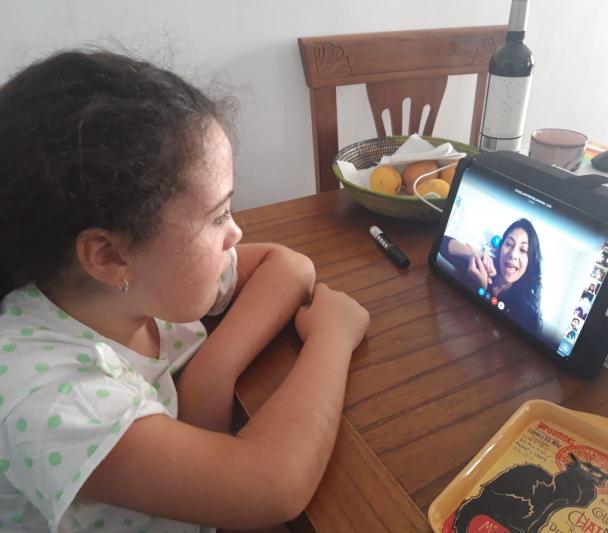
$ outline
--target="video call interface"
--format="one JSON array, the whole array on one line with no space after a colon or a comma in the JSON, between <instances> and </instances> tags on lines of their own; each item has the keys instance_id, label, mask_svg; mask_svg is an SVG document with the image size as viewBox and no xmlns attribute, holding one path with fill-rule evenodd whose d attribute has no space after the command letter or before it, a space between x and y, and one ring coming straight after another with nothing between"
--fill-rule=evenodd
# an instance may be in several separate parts
<instances>
[{"instance_id":1,"label":"video call interface","mask_svg":"<svg viewBox=\"0 0 608 533\"><path fill-rule=\"evenodd\" d=\"M473 167L464 171L443 237L436 263L448 275L474 292L476 296L531 333L563 357L570 356L590 313L608 271L608 232L605 226L527 187L489 174L482 177Z\"/></svg>"}]
</instances>

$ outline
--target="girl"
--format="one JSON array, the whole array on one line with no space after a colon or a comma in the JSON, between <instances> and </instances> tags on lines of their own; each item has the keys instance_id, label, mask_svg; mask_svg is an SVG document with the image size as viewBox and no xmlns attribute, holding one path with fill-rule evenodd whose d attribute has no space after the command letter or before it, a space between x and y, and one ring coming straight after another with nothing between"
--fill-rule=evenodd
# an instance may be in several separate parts
<instances>
[{"instance_id":1,"label":"girl","mask_svg":"<svg viewBox=\"0 0 608 533\"><path fill-rule=\"evenodd\" d=\"M315 282L314 267L306 257L274 244L237 245L242 233L229 214L233 191L232 153L217 107L198 90L171 73L112 53L61 53L25 69L2 87L0 96L0 243L2 247L0 329L0 522L12 531L195 532L201 525L234 528L258 527L288 520L300 513L311 498L329 459L340 417L350 356L365 334L370 315L352 299ZM259 412L234 436L228 434L235 383L240 373L294 314L303 349L291 373ZM222 312L233 302L219 326L208 336L198 317Z\"/></svg>"}]
</instances>

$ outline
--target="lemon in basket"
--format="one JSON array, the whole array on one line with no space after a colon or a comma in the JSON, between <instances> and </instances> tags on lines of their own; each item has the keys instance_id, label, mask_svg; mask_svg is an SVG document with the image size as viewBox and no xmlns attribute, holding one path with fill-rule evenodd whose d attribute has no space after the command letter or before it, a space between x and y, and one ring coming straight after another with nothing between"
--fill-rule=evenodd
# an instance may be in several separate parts
<instances>
[{"instance_id":1,"label":"lemon in basket","mask_svg":"<svg viewBox=\"0 0 608 533\"><path fill-rule=\"evenodd\" d=\"M375 168L372 172L369 179L370 187L372 191L392 195L396 195L399 191L402 185L402 180L400 174L392 167L387 165L383 165Z\"/></svg>"},{"instance_id":2,"label":"lemon in basket","mask_svg":"<svg viewBox=\"0 0 608 533\"><path fill-rule=\"evenodd\" d=\"M431 193L435 193L441 198L446 198L449 192L450 186L445 180L436 178L432 178L434 179L429 179L417 185L417 192L423 197L427 194Z\"/></svg>"}]
</instances>

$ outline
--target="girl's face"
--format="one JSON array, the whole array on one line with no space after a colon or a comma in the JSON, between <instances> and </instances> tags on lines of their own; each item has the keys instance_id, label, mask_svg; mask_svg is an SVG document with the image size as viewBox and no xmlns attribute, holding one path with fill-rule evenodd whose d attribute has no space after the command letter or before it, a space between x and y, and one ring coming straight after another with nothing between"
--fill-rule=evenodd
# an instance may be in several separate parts
<instances>
[{"instance_id":1,"label":"girl's face","mask_svg":"<svg viewBox=\"0 0 608 533\"><path fill-rule=\"evenodd\" d=\"M173 322L188 322L202 318L215 303L220 283L220 276L230 263L228 250L237 244L243 234L230 215L230 202L233 191L233 176L232 153L229 141L220 125L214 121L207 130L205 143L208 155L192 168L187 189L169 201L163 210L163 220L161 232L148 244L134 253L134 266L128 295L138 299L138 307L142 314Z\"/></svg>"},{"instance_id":2,"label":"girl's face","mask_svg":"<svg viewBox=\"0 0 608 533\"><path fill-rule=\"evenodd\" d=\"M514 283L520 279L525 273L528 263L528 247L529 245L527 232L521 228L516 228L508 233L501 246L499 259L500 269L503 279L509 283Z\"/></svg>"}]
</instances>

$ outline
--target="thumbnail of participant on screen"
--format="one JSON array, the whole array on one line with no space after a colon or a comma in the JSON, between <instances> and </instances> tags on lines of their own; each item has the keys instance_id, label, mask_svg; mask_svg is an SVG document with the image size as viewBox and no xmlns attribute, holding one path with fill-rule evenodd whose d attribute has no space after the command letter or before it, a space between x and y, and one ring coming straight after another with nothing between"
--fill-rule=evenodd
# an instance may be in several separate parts
<instances>
[{"instance_id":1,"label":"thumbnail of participant on screen","mask_svg":"<svg viewBox=\"0 0 608 533\"><path fill-rule=\"evenodd\" d=\"M601 282L604 279L605 275L605 270L599 267L594 267L591 276L597 280Z\"/></svg>"},{"instance_id":2,"label":"thumbnail of participant on screen","mask_svg":"<svg viewBox=\"0 0 608 533\"><path fill-rule=\"evenodd\" d=\"M593 296L586 292L585 291L579 301L574 314L578 317L582 319L586 319L592 305Z\"/></svg>"},{"instance_id":3,"label":"thumbnail of participant on screen","mask_svg":"<svg viewBox=\"0 0 608 533\"><path fill-rule=\"evenodd\" d=\"M583 293L583 297L588 298L591 302L597 293L599 289L600 285L600 283L590 283L588 287Z\"/></svg>"},{"instance_id":4,"label":"thumbnail of participant on screen","mask_svg":"<svg viewBox=\"0 0 608 533\"><path fill-rule=\"evenodd\" d=\"M540 332L542 328L542 319L540 307L541 293L541 266L542 260L538 235L531 222L526 219L518 219L505 230L494 257L486 252L480 251L449 236L444 236L439 250L444 259L455 268L459 280L475 291L482 289L499 298L505 305L510 317L527 329L534 332Z\"/></svg>"},{"instance_id":5,"label":"thumbnail of participant on screen","mask_svg":"<svg viewBox=\"0 0 608 533\"><path fill-rule=\"evenodd\" d=\"M570 340L575 340L577 335L577 331L573 329L574 330L570 330L566 335L566 338Z\"/></svg>"},{"instance_id":6,"label":"thumbnail of participant on screen","mask_svg":"<svg viewBox=\"0 0 608 533\"><path fill-rule=\"evenodd\" d=\"M604 267L608 267L608 252L602 250L602 255L601 259L598 260L597 263Z\"/></svg>"}]
</instances>

